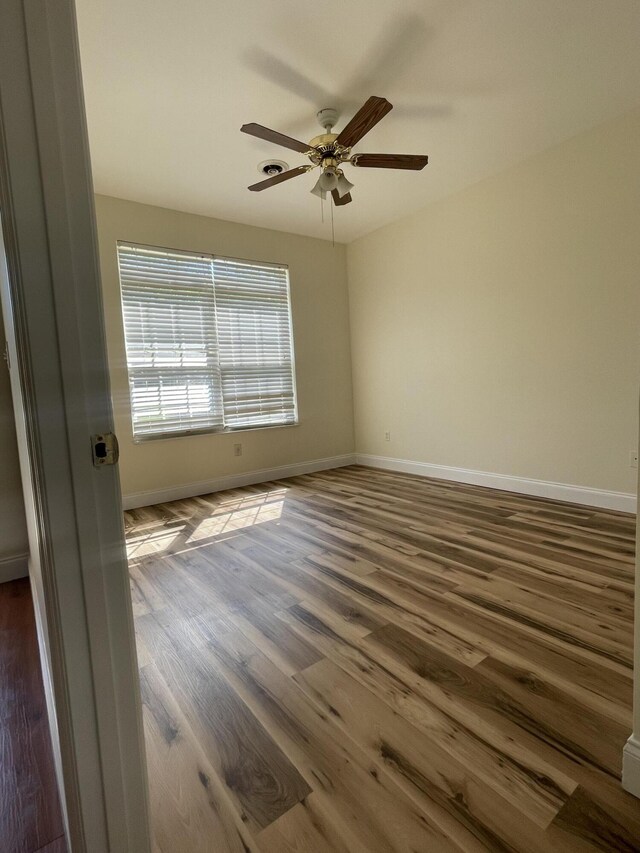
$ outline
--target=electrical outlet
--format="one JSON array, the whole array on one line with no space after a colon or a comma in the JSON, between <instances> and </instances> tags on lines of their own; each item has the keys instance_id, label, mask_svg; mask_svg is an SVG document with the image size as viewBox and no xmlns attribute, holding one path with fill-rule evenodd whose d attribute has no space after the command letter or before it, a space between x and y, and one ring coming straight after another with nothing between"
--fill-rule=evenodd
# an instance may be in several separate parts
<instances>
[{"instance_id":1,"label":"electrical outlet","mask_svg":"<svg viewBox=\"0 0 640 853\"><path fill-rule=\"evenodd\" d=\"M385 441L390 441L390 431L385 431L384 436Z\"/></svg>"},{"instance_id":2,"label":"electrical outlet","mask_svg":"<svg viewBox=\"0 0 640 853\"><path fill-rule=\"evenodd\" d=\"M630 451L629 458L629 464L631 468L638 468L638 451Z\"/></svg>"},{"instance_id":3,"label":"electrical outlet","mask_svg":"<svg viewBox=\"0 0 640 853\"><path fill-rule=\"evenodd\" d=\"M241 443L237 443L233 445L234 451L234 456L238 457L242 456L242 445Z\"/></svg>"}]
</instances>

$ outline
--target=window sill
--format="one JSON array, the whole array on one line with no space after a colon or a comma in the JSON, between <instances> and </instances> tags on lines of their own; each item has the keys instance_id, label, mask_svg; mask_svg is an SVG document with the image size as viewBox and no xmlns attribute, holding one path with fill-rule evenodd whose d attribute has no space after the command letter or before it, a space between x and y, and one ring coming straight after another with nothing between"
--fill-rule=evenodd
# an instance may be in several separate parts
<instances>
[{"instance_id":1,"label":"window sill","mask_svg":"<svg viewBox=\"0 0 640 853\"><path fill-rule=\"evenodd\" d=\"M240 428L209 429L157 434L153 434L145 436L133 437L133 444L145 444L150 442L163 441L167 441L184 438L190 438L217 435L238 435L250 432L280 429L288 429L300 426L300 421L287 424L278 424Z\"/></svg>"}]
</instances>

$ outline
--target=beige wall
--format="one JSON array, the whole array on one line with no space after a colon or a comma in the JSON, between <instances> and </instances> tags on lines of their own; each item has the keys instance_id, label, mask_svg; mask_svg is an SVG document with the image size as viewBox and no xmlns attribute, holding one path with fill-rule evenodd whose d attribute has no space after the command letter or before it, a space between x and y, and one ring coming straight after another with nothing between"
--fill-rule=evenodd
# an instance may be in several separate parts
<instances>
[{"instance_id":1,"label":"beige wall","mask_svg":"<svg viewBox=\"0 0 640 853\"><path fill-rule=\"evenodd\" d=\"M351 453L354 445L345 247L320 240L257 228L115 199L97 195L96 202L109 357L116 424L121 453L120 473L124 495L172 487L251 471ZM166 247L193 250L289 265L290 278L300 426L133 443L115 242L120 239ZM236 459L233 454L233 443L241 441L244 455Z\"/></svg>"},{"instance_id":2,"label":"beige wall","mask_svg":"<svg viewBox=\"0 0 640 853\"><path fill-rule=\"evenodd\" d=\"M9 372L5 361L0 359L0 561L25 556L28 552L27 535L15 429L11 395ZM4 354L4 333L2 316L0 312L0 348Z\"/></svg>"},{"instance_id":3,"label":"beige wall","mask_svg":"<svg viewBox=\"0 0 640 853\"><path fill-rule=\"evenodd\" d=\"M584 134L349 245L348 261L357 452L633 493L637 474L629 466L629 452L638 447L637 434L640 340L640 111Z\"/></svg>"}]
</instances>

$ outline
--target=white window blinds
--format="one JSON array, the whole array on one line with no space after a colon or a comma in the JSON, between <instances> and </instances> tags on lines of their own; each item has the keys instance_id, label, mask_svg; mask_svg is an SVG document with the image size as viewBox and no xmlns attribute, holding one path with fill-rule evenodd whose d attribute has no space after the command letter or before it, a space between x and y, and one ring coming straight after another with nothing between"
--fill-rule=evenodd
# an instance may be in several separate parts
<instances>
[{"instance_id":1,"label":"white window blinds","mask_svg":"<svg viewBox=\"0 0 640 853\"><path fill-rule=\"evenodd\" d=\"M215 258L213 264L215 288L219 356L225 424L230 428L250 427L258 423L263 425L295 422L294 382L292 367L292 338L290 322L288 276L285 268L219 258Z\"/></svg>"},{"instance_id":2,"label":"white window blinds","mask_svg":"<svg viewBox=\"0 0 640 853\"><path fill-rule=\"evenodd\" d=\"M288 275L285 267L119 243L118 249L134 437L140 438L194 432L291 424L297 422Z\"/></svg>"}]
</instances>

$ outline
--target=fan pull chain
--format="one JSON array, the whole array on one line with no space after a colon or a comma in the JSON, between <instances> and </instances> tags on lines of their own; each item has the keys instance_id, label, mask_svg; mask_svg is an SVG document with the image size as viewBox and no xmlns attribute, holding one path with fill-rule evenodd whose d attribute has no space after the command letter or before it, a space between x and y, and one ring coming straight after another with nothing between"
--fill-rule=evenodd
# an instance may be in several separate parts
<instances>
[{"instance_id":1,"label":"fan pull chain","mask_svg":"<svg viewBox=\"0 0 640 853\"><path fill-rule=\"evenodd\" d=\"M321 194L320 198L321 208L321 222L324 223L324 199Z\"/></svg>"},{"instance_id":2,"label":"fan pull chain","mask_svg":"<svg viewBox=\"0 0 640 853\"><path fill-rule=\"evenodd\" d=\"M331 212L331 219L332 241L332 247L335 248L335 244L334 223L334 203L330 202Z\"/></svg>"}]
</instances>

